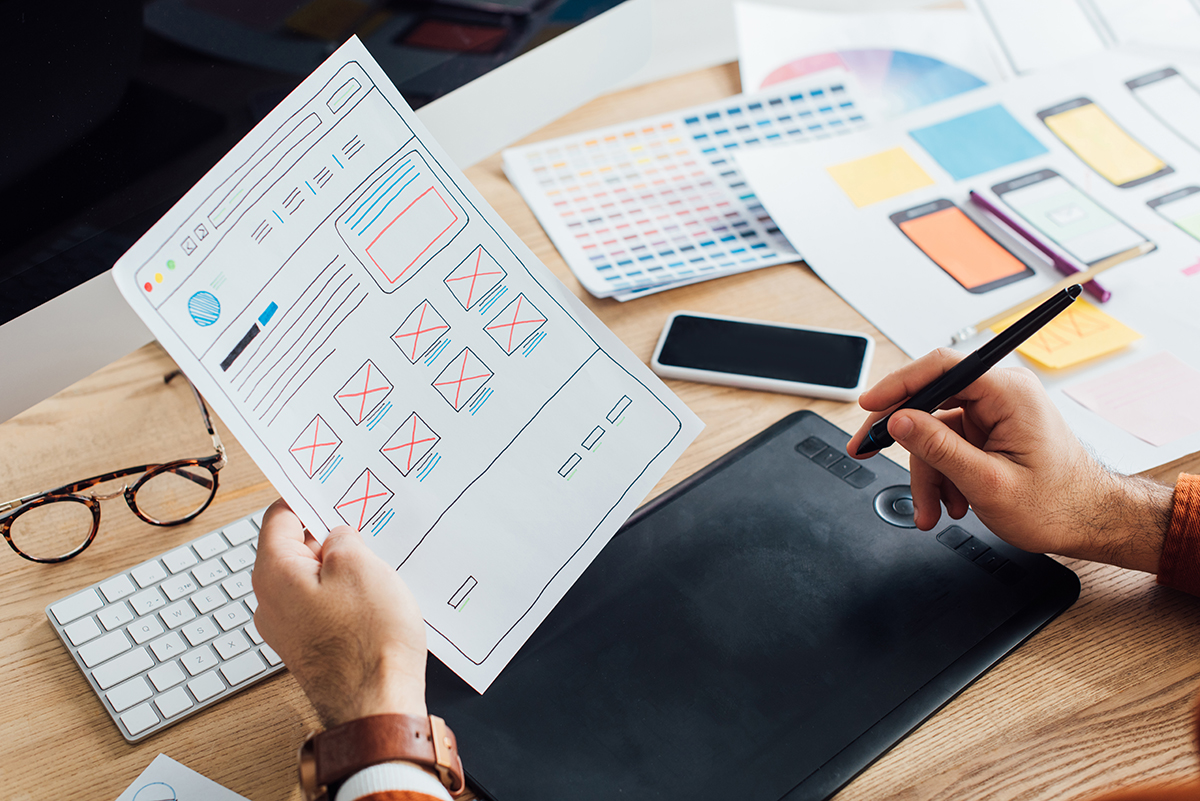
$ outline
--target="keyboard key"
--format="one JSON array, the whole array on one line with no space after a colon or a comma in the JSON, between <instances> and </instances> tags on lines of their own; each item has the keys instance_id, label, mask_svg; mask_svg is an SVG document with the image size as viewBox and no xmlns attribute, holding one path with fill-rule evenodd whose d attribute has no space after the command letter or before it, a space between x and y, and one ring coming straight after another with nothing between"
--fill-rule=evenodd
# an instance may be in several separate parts
<instances>
[{"instance_id":1,"label":"keyboard key","mask_svg":"<svg viewBox=\"0 0 1200 801\"><path fill-rule=\"evenodd\" d=\"M123 601L104 608L96 615L106 630L111 631L121 626L134 620L134 615L127 604Z\"/></svg>"},{"instance_id":2,"label":"keyboard key","mask_svg":"<svg viewBox=\"0 0 1200 801\"><path fill-rule=\"evenodd\" d=\"M229 546L218 530L199 539L192 544L196 552L202 560L207 560L221 553L229 548Z\"/></svg>"},{"instance_id":3,"label":"keyboard key","mask_svg":"<svg viewBox=\"0 0 1200 801\"><path fill-rule=\"evenodd\" d=\"M135 587L128 577L124 575L119 575L100 584L99 588L109 602L115 602L135 592Z\"/></svg>"},{"instance_id":4,"label":"keyboard key","mask_svg":"<svg viewBox=\"0 0 1200 801\"><path fill-rule=\"evenodd\" d=\"M180 687L158 697L155 702L164 718L170 718L192 707L193 703L184 688Z\"/></svg>"},{"instance_id":5,"label":"keyboard key","mask_svg":"<svg viewBox=\"0 0 1200 801\"><path fill-rule=\"evenodd\" d=\"M238 547L226 553L222 556L222 560L226 565L231 573L253 567L255 559L255 551L249 544Z\"/></svg>"},{"instance_id":6,"label":"keyboard key","mask_svg":"<svg viewBox=\"0 0 1200 801\"><path fill-rule=\"evenodd\" d=\"M213 615L214 618L219 624L224 631L228 631L250 620L251 616L243 604L236 601L223 608Z\"/></svg>"},{"instance_id":7,"label":"keyboard key","mask_svg":"<svg viewBox=\"0 0 1200 801\"><path fill-rule=\"evenodd\" d=\"M172 574L176 574L199 563L200 559L196 555L189 546L184 546L166 554L161 558L166 567Z\"/></svg>"},{"instance_id":8,"label":"keyboard key","mask_svg":"<svg viewBox=\"0 0 1200 801\"><path fill-rule=\"evenodd\" d=\"M258 533L256 526L252 524L249 520L242 520L227 526L224 531L225 536L232 545L237 546L256 538ZM259 519L262 513L255 514L256 521Z\"/></svg>"},{"instance_id":9,"label":"keyboard key","mask_svg":"<svg viewBox=\"0 0 1200 801\"><path fill-rule=\"evenodd\" d=\"M214 641L214 645L221 658L227 660L250 649L251 645L249 641L243 633L239 631L235 631L230 633L223 635Z\"/></svg>"},{"instance_id":10,"label":"keyboard key","mask_svg":"<svg viewBox=\"0 0 1200 801\"><path fill-rule=\"evenodd\" d=\"M129 602L133 607L139 616L143 616L166 605L167 601L162 595L156 587L151 587L131 597Z\"/></svg>"},{"instance_id":11,"label":"keyboard key","mask_svg":"<svg viewBox=\"0 0 1200 801\"><path fill-rule=\"evenodd\" d=\"M103 606L103 602L95 589L90 589L58 602L50 606L50 610L59 623L64 625L99 609Z\"/></svg>"},{"instance_id":12,"label":"keyboard key","mask_svg":"<svg viewBox=\"0 0 1200 801\"><path fill-rule=\"evenodd\" d=\"M200 614L206 614L228 602L228 599L219 586L213 586L195 594L190 599L197 609Z\"/></svg>"},{"instance_id":13,"label":"keyboard key","mask_svg":"<svg viewBox=\"0 0 1200 801\"><path fill-rule=\"evenodd\" d=\"M262 644L264 641L257 629L253 621L248 623L244 630L245 632L255 644Z\"/></svg>"},{"instance_id":14,"label":"keyboard key","mask_svg":"<svg viewBox=\"0 0 1200 801\"><path fill-rule=\"evenodd\" d=\"M112 658L117 655L123 653L133 647L123 631L115 631L85 645L78 650L79 657L87 667L93 667Z\"/></svg>"},{"instance_id":15,"label":"keyboard key","mask_svg":"<svg viewBox=\"0 0 1200 801\"><path fill-rule=\"evenodd\" d=\"M174 601L194 592L199 588L189 572L184 574L171 577L162 583L161 588L170 600Z\"/></svg>"},{"instance_id":16,"label":"keyboard key","mask_svg":"<svg viewBox=\"0 0 1200 801\"><path fill-rule=\"evenodd\" d=\"M136 567L130 572L140 588L145 588L160 581L166 577L167 573L162 566L156 559Z\"/></svg>"},{"instance_id":17,"label":"keyboard key","mask_svg":"<svg viewBox=\"0 0 1200 801\"><path fill-rule=\"evenodd\" d=\"M107 689L116 685L153 666L155 661L145 647L134 650L112 659L93 670L93 678L101 689Z\"/></svg>"},{"instance_id":18,"label":"keyboard key","mask_svg":"<svg viewBox=\"0 0 1200 801\"><path fill-rule=\"evenodd\" d=\"M187 683L188 688L199 702L203 702L223 691L226 686L216 671L210 671Z\"/></svg>"},{"instance_id":19,"label":"keyboard key","mask_svg":"<svg viewBox=\"0 0 1200 801\"><path fill-rule=\"evenodd\" d=\"M180 661L193 677L219 664L219 659L209 646L204 646L187 653Z\"/></svg>"},{"instance_id":20,"label":"keyboard key","mask_svg":"<svg viewBox=\"0 0 1200 801\"><path fill-rule=\"evenodd\" d=\"M65 627L63 632L72 644L78 646L100 635L101 631L95 620L91 617L87 617L79 620Z\"/></svg>"},{"instance_id":21,"label":"keyboard key","mask_svg":"<svg viewBox=\"0 0 1200 801\"><path fill-rule=\"evenodd\" d=\"M158 723L159 719L148 702L121 715L119 720L132 737Z\"/></svg>"},{"instance_id":22,"label":"keyboard key","mask_svg":"<svg viewBox=\"0 0 1200 801\"><path fill-rule=\"evenodd\" d=\"M261 529L262 524L265 516L266 509L264 508L252 514L251 518L256 526Z\"/></svg>"},{"instance_id":23,"label":"keyboard key","mask_svg":"<svg viewBox=\"0 0 1200 801\"><path fill-rule=\"evenodd\" d=\"M252 614L256 612L258 607L257 599L255 594L252 593L244 599Z\"/></svg>"},{"instance_id":24,"label":"keyboard key","mask_svg":"<svg viewBox=\"0 0 1200 801\"><path fill-rule=\"evenodd\" d=\"M127 628L130 635L139 645L163 633L164 630L162 625L156 617L151 616L139 619Z\"/></svg>"},{"instance_id":25,"label":"keyboard key","mask_svg":"<svg viewBox=\"0 0 1200 801\"><path fill-rule=\"evenodd\" d=\"M165 608L159 613L163 621L169 629L175 629L184 624L196 618L195 610L186 598Z\"/></svg>"},{"instance_id":26,"label":"keyboard key","mask_svg":"<svg viewBox=\"0 0 1200 801\"><path fill-rule=\"evenodd\" d=\"M152 691L144 678L137 677L107 692L106 696L110 703L117 712L121 712L138 703L151 697Z\"/></svg>"},{"instance_id":27,"label":"keyboard key","mask_svg":"<svg viewBox=\"0 0 1200 801\"><path fill-rule=\"evenodd\" d=\"M273 666L280 664L282 661L281 657L269 646L264 644L260 650L262 654L267 660L270 665Z\"/></svg>"},{"instance_id":28,"label":"keyboard key","mask_svg":"<svg viewBox=\"0 0 1200 801\"><path fill-rule=\"evenodd\" d=\"M147 676L159 692L164 691L179 684L185 680L185 675L177 662L170 662L159 666L148 672Z\"/></svg>"},{"instance_id":29,"label":"keyboard key","mask_svg":"<svg viewBox=\"0 0 1200 801\"><path fill-rule=\"evenodd\" d=\"M153 642L150 647L160 662L165 662L187 652L188 648L178 633L173 632L164 637Z\"/></svg>"},{"instance_id":30,"label":"keyboard key","mask_svg":"<svg viewBox=\"0 0 1200 801\"><path fill-rule=\"evenodd\" d=\"M210 617L204 617L196 621L188 624L183 627L182 632L191 644L191 645L196 646L211 639L219 634L220 630Z\"/></svg>"},{"instance_id":31,"label":"keyboard key","mask_svg":"<svg viewBox=\"0 0 1200 801\"><path fill-rule=\"evenodd\" d=\"M252 584L249 571L228 578L220 585L233 600L241 597L252 591Z\"/></svg>"},{"instance_id":32,"label":"keyboard key","mask_svg":"<svg viewBox=\"0 0 1200 801\"><path fill-rule=\"evenodd\" d=\"M231 686L235 686L264 671L267 666L257 652L251 651L221 665L220 671L226 680Z\"/></svg>"},{"instance_id":33,"label":"keyboard key","mask_svg":"<svg viewBox=\"0 0 1200 801\"><path fill-rule=\"evenodd\" d=\"M219 559L214 559L203 563L193 569L192 573L198 582L202 587L206 587L227 577L229 573Z\"/></svg>"}]
</instances>

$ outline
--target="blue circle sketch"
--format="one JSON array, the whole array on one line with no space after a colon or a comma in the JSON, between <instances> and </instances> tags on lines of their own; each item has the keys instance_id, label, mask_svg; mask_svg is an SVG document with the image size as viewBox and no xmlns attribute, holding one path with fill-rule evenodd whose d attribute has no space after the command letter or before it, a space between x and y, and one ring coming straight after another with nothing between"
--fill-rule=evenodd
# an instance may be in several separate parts
<instances>
[{"instance_id":1,"label":"blue circle sketch","mask_svg":"<svg viewBox=\"0 0 1200 801\"><path fill-rule=\"evenodd\" d=\"M214 294L206 291L201 291L192 295L188 301L188 310L195 323L202 327L210 326L216 322L220 314L220 303Z\"/></svg>"},{"instance_id":2,"label":"blue circle sketch","mask_svg":"<svg viewBox=\"0 0 1200 801\"><path fill-rule=\"evenodd\" d=\"M177 801L177 796L175 790L168 784L161 782L154 782L139 789L134 796L133 801Z\"/></svg>"}]
</instances>

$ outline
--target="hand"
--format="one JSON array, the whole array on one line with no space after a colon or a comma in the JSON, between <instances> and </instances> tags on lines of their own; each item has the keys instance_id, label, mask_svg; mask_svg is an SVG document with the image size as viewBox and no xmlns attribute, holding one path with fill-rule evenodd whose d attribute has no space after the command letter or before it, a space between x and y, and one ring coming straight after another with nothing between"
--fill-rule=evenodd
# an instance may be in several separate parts
<instances>
[{"instance_id":1,"label":"hand","mask_svg":"<svg viewBox=\"0 0 1200 801\"><path fill-rule=\"evenodd\" d=\"M948 401L933 415L909 409L894 414L887 430L910 454L911 483L917 527L928 531L938 524L943 503L952 518L961 519L970 507L990 530L1019 548L1096 560L1156 573L1170 512L1171 488L1109 472L1086 452L1031 372L1021 368L992 370ZM963 355L941 348L889 375L860 397L860 406L873 413L847 445L852 456L871 424L959 362Z\"/></svg>"},{"instance_id":2,"label":"hand","mask_svg":"<svg viewBox=\"0 0 1200 801\"><path fill-rule=\"evenodd\" d=\"M254 619L261 636L276 650L302 687L327 728L365 716L388 713L427 715L424 696L426 647L424 623L414 597L393 570L367 548L359 533L343 525L331 530L323 546L308 534L290 508L280 499L268 509L260 532L253 582L259 605Z\"/></svg>"}]
</instances>

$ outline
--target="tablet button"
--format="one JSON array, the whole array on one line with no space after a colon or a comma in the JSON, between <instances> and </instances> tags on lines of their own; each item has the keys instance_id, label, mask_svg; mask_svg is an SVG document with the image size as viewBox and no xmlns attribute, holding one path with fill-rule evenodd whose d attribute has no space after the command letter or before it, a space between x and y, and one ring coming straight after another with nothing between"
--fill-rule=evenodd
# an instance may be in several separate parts
<instances>
[{"instance_id":1,"label":"tablet button","mask_svg":"<svg viewBox=\"0 0 1200 801\"><path fill-rule=\"evenodd\" d=\"M974 559L975 563L989 573L995 573L1008 562L995 551L990 549Z\"/></svg>"},{"instance_id":2,"label":"tablet button","mask_svg":"<svg viewBox=\"0 0 1200 801\"><path fill-rule=\"evenodd\" d=\"M954 550L959 554L972 561L974 560L989 550L988 546L976 538L971 536Z\"/></svg>"},{"instance_id":3,"label":"tablet button","mask_svg":"<svg viewBox=\"0 0 1200 801\"><path fill-rule=\"evenodd\" d=\"M905 485L893 485L882 490L875 496L874 507L877 514L886 522L897 527L910 528L916 527L912 512L912 499L910 486ZM902 509L908 509L906 514Z\"/></svg>"},{"instance_id":4,"label":"tablet button","mask_svg":"<svg viewBox=\"0 0 1200 801\"><path fill-rule=\"evenodd\" d=\"M811 458L821 451L828 447L824 441L816 437L809 437L795 446L795 450L805 456Z\"/></svg>"},{"instance_id":5,"label":"tablet button","mask_svg":"<svg viewBox=\"0 0 1200 801\"><path fill-rule=\"evenodd\" d=\"M847 482L857 488L864 488L873 482L876 477L874 473L865 467L860 467L842 478Z\"/></svg>"},{"instance_id":6,"label":"tablet button","mask_svg":"<svg viewBox=\"0 0 1200 801\"><path fill-rule=\"evenodd\" d=\"M817 464L823 467L828 467L843 457L843 454L836 449L832 448L827 448L812 457L813 461Z\"/></svg>"},{"instance_id":7,"label":"tablet button","mask_svg":"<svg viewBox=\"0 0 1200 801\"><path fill-rule=\"evenodd\" d=\"M937 539L952 550L955 549L970 537L969 533L958 526L952 525L937 535Z\"/></svg>"},{"instance_id":8,"label":"tablet button","mask_svg":"<svg viewBox=\"0 0 1200 801\"><path fill-rule=\"evenodd\" d=\"M856 470L858 466L854 460L848 457L843 457L827 467L829 471L840 478L844 478L852 472Z\"/></svg>"},{"instance_id":9,"label":"tablet button","mask_svg":"<svg viewBox=\"0 0 1200 801\"><path fill-rule=\"evenodd\" d=\"M1014 585L1020 582L1025 575L1025 571L1013 562L1007 562L994 572L994 576L1004 584Z\"/></svg>"}]
</instances>

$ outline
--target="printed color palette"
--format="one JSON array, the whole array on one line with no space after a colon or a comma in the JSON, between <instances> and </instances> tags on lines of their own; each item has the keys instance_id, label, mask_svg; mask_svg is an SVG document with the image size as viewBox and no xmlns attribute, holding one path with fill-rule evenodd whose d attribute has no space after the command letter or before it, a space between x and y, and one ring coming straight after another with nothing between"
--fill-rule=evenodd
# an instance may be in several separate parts
<instances>
[{"instance_id":1,"label":"printed color palette","mask_svg":"<svg viewBox=\"0 0 1200 801\"><path fill-rule=\"evenodd\" d=\"M505 170L584 287L596 297L615 296L622 300L687 283L799 259L739 172L733 158L740 150L778 143L821 139L859 128L866 122L843 79L821 83L794 83L700 107L505 151Z\"/></svg>"},{"instance_id":2,"label":"printed color palette","mask_svg":"<svg viewBox=\"0 0 1200 801\"><path fill-rule=\"evenodd\" d=\"M910 135L957 181L1047 153L1047 149L1031 134L1001 105L995 105L924 128L911 131Z\"/></svg>"}]
</instances>

